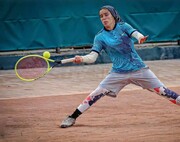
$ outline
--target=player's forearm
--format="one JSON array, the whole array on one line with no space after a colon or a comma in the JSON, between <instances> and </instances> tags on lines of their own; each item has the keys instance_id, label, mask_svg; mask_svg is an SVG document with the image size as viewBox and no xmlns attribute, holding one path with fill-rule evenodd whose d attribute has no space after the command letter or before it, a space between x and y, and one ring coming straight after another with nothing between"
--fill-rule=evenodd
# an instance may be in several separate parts
<instances>
[{"instance_id":1,"label":"player's forearm","mask_svg":"<svg viewBox=\"0 0 180 142\"><path fill-rule=\"evenodd\" d=\"M147 40L148 36L149 35L145 36L140 33L141 32L136 31L132 33L132 37L136 38L137 39L139 44L141 44L145 42Z\"/></svg>"},{"instance_id":2,"label":"player's forearm","mask_svg":"<svg viewBox=\"0 0 180 142\"><path fill-rule=\"evenodd\" d=\"M132 33L132 37L136 38L139 42L140 41L142 37L143 38L144 37L140 32L136 31Z\"/></svg>"},{"instance_id":3,"label":"player's forearm","mask_svg":"<svg viewBox=\"0 0 180 142\"><path fill-rule=\"evenodd\" d=\"M84 56L80 56L82 57L82 62L87 63L94 63L96 60L98 56L98 53L97 53L93 51L92 52Z\"/></svg>"}]
</instances>

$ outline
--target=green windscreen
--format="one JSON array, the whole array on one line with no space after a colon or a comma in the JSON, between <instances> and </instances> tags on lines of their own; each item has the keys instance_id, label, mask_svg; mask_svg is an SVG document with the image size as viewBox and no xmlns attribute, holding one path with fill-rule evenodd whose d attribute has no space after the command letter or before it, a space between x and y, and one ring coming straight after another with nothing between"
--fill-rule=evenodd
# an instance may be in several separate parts
<instances>
[{"instance_id":1,"label":"green windscreen","mask_svg":"<svg viewBox=\"0 0 180 142\"><path fill-rule=\"evenodd\" d=\"M58 47L65 48L71 46L77 46L92 45L94 37L97 32L103 28L98 15L99 9L104 5L111 5L115 7L118 11L124 21L129 23L135 28L145 35L149 35L148 42L171 41L175 41L180 39L180 0L110 0L89 0L91 1L83 0L0 0L0 51L25 50L38 49L53 48Z\"/></svg>"}]
</instances>

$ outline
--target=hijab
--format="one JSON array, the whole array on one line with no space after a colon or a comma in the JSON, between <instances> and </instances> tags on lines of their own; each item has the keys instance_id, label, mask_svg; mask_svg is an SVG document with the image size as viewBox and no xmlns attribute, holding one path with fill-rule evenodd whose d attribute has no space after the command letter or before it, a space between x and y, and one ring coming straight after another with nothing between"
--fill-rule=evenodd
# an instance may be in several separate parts
<instances>
[{"instance_id":1,"label":"hijab","mask_svg":"<svg viewBox=\"0 0 180 142\"><path fill-rule=\"evenodd\" d=\"M119 14L114 7L110 6L111 5L107 5L100 8L103 9L107 9L111 14L114 18L116 23L122 21Z\"/></svg>"}]
</instances>

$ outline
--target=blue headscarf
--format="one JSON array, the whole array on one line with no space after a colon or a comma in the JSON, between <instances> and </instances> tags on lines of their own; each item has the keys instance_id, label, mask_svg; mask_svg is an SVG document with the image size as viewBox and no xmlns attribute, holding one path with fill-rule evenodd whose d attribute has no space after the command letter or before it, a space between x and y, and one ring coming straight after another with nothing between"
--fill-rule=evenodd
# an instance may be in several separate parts
<instances>
[{"instance_id":1,"label":"blue headscarf","mask_svg":"<svg viewBox=\"0 0 180 142\"><path fill-rule=\"evenodd\" d=\"M107 5L100 8L103 9L107 9L111 14L114 18L116 23L122 21L119 14L115 9L115 8L109 5Z\"/></svg>"}]
</instances>

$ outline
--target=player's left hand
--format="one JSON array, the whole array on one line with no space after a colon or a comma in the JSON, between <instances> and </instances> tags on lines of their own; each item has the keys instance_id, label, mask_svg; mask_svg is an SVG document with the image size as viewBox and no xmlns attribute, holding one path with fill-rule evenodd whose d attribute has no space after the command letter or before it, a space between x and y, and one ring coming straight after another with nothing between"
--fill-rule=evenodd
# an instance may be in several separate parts
<instances>
[{"instance_id":1,"label":"player's left hand","mask_svg":"<svg viewBox=\"0 0 180 142\"><path fill-rule=\"evenodd\" d=\"M144 37L140 38L139 43L140 44L144 43L147 39L149 37L147 36L142 36Z\"/></svg>"},{"instance_id":2,"label":"player's left hand","mask_svg":"<svg viewBox=\"0 0 180 142\"><path fill-rule=\"evenodd\" d=\"M77 55L76 55L73 62L75 63L79 63L78 64L83 62L83 60L81 56Z\"/></svg>"}]
</instances>

